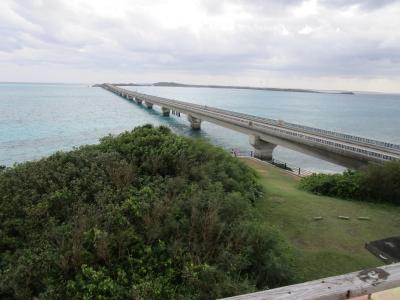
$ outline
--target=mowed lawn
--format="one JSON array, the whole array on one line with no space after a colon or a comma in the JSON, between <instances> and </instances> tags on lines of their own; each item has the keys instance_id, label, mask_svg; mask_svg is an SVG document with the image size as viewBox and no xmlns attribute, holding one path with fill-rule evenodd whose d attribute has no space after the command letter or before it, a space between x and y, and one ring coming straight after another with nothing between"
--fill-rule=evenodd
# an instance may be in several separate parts
<instances>
[{"instance_id":1,"label":"mowed lawn","mask_svg":"<svg viewBox=\"0 0 400 300\"><path fill-rule=\"evenodd\" d=\"M400 207L344 200L328 197L314 195L298 189L298 178L288 174L275 167L246 158L241 158L243 162L255 169L260 174L260 180L265 189L266 194L264 201L258 204L260 212L265 216L266 221L280 229L290 242L293 249L295 269L300 281L306 281L350 272L384 264L365 249L365 242L392 236L400 235ZM350 220L337 219L338 215L350 217ZM358 220L357 217L369 217L371 220ZM315 221L313 217L323 217L323 220Z\"/></svg>"}]
</instances>

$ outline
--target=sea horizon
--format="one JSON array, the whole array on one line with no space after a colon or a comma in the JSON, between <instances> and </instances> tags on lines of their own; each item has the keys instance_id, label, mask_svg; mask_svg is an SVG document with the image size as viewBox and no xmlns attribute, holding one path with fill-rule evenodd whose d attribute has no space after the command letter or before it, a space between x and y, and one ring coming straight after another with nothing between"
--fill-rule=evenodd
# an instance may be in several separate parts
<instances>
[{"instance_id":1,"label":"sea horizon","mask_svg":"<svg viewBox=\"0 0 400 300\"><path fill-rule=\"evenodd\" d=\"M277 86L272 86L240 85L230 85L233 87L240 87L244 86L248 87L252 89L261 89L265 88L276 89L298 89L314 91L329 92L350 92L364 94L381 94L396 95L400 95L400 91L396 92L388 91L380 91L372 90L374 91L362 90L334 89L321 89L309 87L299 87ZM101 84L104 82L61 82L63 81L57 82L42 81L44 82L36 81L0 81L0 84L32 84L61 85L88 85L92 86L97 84ZM175 83L190 85L212 85L210 84L202 84L182 82L174 82ZM137 86L145 86L155 84L153 83L138 82L140 83L133 83ZM131 86L127 84L132 83L128 79L126 83L120 82L119 83L129 86ZM278 90L275 92L287 92ZM224 85L216 85L219 86L226 86L230 84ZM198 88L208 88L199 86ZM219 87L222 89L225 87ZM214 87L207 87L212 88Z\"/></svg>"}]
</instances>

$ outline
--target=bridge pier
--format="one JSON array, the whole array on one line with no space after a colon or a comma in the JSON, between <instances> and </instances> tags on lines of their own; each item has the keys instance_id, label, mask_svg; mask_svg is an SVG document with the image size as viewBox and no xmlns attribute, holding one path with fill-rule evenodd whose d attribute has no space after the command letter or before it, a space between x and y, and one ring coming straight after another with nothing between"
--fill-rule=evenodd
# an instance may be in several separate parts
<instances>
[{"instance_id":1,"label":"bridge pier","mask_svg":"<svg viewBox=\"0 0 400 300\"><path fill-rule=\"evenodd\" d=\"M268 161L272 160L273 156L273 151L274 149L277 145L270 143L260 139L260 137L256 135L250 135L249 137L249 141L252 146L253 146L254 150L254 157L258 158L262 160Z\"/></svg>"},{"instance_id":2,"label":"bridge pier","mask_svg":"<svg viewBox=\"0 0 400 300\"><path fill-rule=\"evenodd\" d=\"M165 107L161 107L162 115L165 116L169 116L170 114L170 109L169 109Z\"/></svg>"},{"instance_id":3,"label":"bridge pier","mask_svg":"<svg viewBox=\"0 0 400 300\"><path fill-rule=\"evenodd\" d=\"M141 103L142 105L142 99L140 99L137 97L135 97L135 99L136 103L140 105Z\"/></svg>"},{"instance_id":4,"label":"bridge pier","mask_svg":"<svg viewBox=\"0 0 400 300\"><path fill-rule=\"evenodd\" d=\"M201 124L202 120L195 117L189 114L187 117L189 122L190 122L191 126L192 129L195 130L200 130L201 126Z\"/></svg>"},{"instance_id":5,"label":"bridge pier","mask_svg":"<svg viewBox=\"0 0 400 300\"><path fill-rule=\"evenodd\" d=\"M152 109L153 105L154 104L147 101L145 101L145 104L148 109Z\"/></svg>"}]
</instances>

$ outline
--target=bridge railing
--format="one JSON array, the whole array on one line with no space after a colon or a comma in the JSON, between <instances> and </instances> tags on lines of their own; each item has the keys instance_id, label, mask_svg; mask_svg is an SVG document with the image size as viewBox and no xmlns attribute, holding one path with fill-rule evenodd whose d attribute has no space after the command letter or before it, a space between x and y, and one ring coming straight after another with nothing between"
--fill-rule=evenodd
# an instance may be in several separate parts
<instances>
[{"instance_id":1,"label":"bridge railing","mask_svg":"<svg viewBox=\"0 0 400 300\"><path fill-rule=\"evenodd\" d=\"M220 109L205 107L197 104L192 106L187 103L174 100L171 100L172 103L175 103L189 109L199 109L200 113L206 109L207 113L216 114L221 119L228 121L233 120L243 124L243 126L255 128L258 127L263 131L267 131L268 133L280 136L284 138L288 136L295 137L301 139L335 148L339 151L344 151L342 150L369 157L373 159L378 159L386 161L396 159L395 156L385 154L378 151L370 151L373 149L365 149L354 144L348 145L338 142L330 140L318 135L316 137L313 133L309 133L286 127L277 125L278 123L283 122L253 116ZM268 120L268 122L259 122L259 120ZM255 121L250 124L248 119ZM159 101L163 101L162 97Z\"/></svg>"},{"instance_id":2,"label":"bridge railing","mask_svg":"<svg viewBox=\"0 0 400 300\"><path fill-rule=\"evenodd\" d=\"M250 115L241 113L234 112L217 108L219 109L211 109L214 110L223 111L232 114L257 121L259 121L276 126L292 129L301 130L301 131L328 137L332 137L340 139L347 141L354 142L367 145L371 145L381 147L386 149L395 150L396 152L400 152L400 145L392 143L366 138L354 135L346 134L329 130L321 129L303 125L288 122L280 120L276 120L268 118L255 116Z\"/></svg>"},{"instance_id":3,"label":"bridge railing","mask_svg":"<svg viewBox=\"0 0 400 300\"><path fill-rule=\"evenodd\" d=\"M396 159L396 156L388 155L377 151L373 151L365 149L358 147L354 144L352 145L347 145L343 143L338 142L323 138L324 137L312 136L303 132L297 132L284 127L273 127L266 125L256 123L252 126L264 128L266 130L274 132L274 135L280 136L284 138L289 135L290 136L309 141L317 144L324 145L335 148L339 151L345 151L364 156L369 157L373 159L378 159L386 161L392 160Z\"/></svg>"},{"instance_id":4,"label":"bridge railing","mask_svg":"<svg viewBox=\"0 0 400 300\"><path fill-rule=\"evenodd\" d=\"M328 137L332 137L340 139L347 141L359 143L367 145L371 145L381 147L387 149L398 151L400 152L400 145L398 144L391 143L363 137L323 129L292 123L280 120L278 120L262 117L250 115L243 113L235 112L219 108L214 108L197 104L193 104L194 106L199 107L205 108L212 111L224 112L228 114L248 119L286 128L299 130ZM172 100L179 103L180 101ZM163 98L157 97L161 99Z\"/></svg>"},{"instance_id":5,"label":"bridge railing","mask_svg":"<svg viewBox=\"0 0 400 300\"><path fill-rule=\"evenodd\" d=\"M231 119L234 118L236 122L242 123L246 126L249 126L249 119L254 121L251 126L253 127L260 127L274 132L283 137L288 135L314 142L320 144L329 145L327 146L333 147L339 150L344 150L358 154L361 154L370 157L374 159L378 158L384 160L393 160L395 157L381 153L360 148L353 145L348 145L333 141L324 139L324 137L313 136L307 135L307 132L302 131L298 132L298 130L283 125L284 121L279 121L258 117L217 108L213 108L196 104L190 104L180 101L167 99L155 96L150 96L153 98L161 102L165 102L182 106L188 109L198 109L202 111L206 110L209 113L218 114L220 118L224 119L228 121L227 116ZM142 95L145 97L148 95Z\"/></svg>"},{"instance_id":6,"label":"bridge railing","mask_svg":"<svg viewBox=\"0 0 400 300\"><path fill-rule=\"evenodd\" d=\"M398 158L387 153L381 153L378 151L370 151L373 149L366 149L355 146L358 144L362 146L364 140L373 141L375 146L383 143L393 147L380 147L393 150L398 146L400 150L400 145L397 145L358 137L334 132L291 123L239 113L221 109L164 98L156 96L148 95L112 86L106 87L114 91L130 94L143 98L143 100L155 101L165 105L171 105L202 114L214 114L219 118L229 122L239 122L244 126L253 128L258 127L262 130L273 133L284 138L290 136L335 148L339 151L347 151L352 152L358 155L362 155L377 160L392 160ZM352 145L347 145L339 142L329 140L333 134L341 135L347 138L339 138L349 142L357 141ZM323 136L317 132L326 132ZM316 136L310 136L309 133L313 135L317 133ZM325 136L328 140L324 139ZM327 134L331 132L331 135Z\"/></svg>"},{"instance_id":7,"label":"bridge railing","mask_svg":"<svg viewBox=\"0 0 400 300\"><path fill-rule=\"evenodd\" d=\"M370 145L374 145L385 148L400 151L400 145L372 139L346 134L333 131L316 128L292 123L285 122L286 127L301 129L305 131L323 134L324 135L336 137L350 141L353 141Z\"/></svg>"}]
</instances>

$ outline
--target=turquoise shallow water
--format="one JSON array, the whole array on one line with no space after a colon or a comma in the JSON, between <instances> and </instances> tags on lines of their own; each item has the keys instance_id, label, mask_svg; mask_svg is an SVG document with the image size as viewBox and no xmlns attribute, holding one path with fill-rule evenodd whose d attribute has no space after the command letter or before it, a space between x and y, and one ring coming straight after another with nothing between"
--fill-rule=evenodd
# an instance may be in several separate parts
<instances>
[{"instance_id":1,"label":"turquoise shallow water","mask_svg":"<svg viewBox=\"0 0 400 300\"><path fill-rule=\"evenodd\" d=\"M40 158L59 150L67 150L79 145L96 143L99 138L110 133L115 134L146 123L166 125L179 134L205 138L211 142L227 149L236 148L243 150L251 150L247 136L209 123L203 123L201 132L192 132L185 117L162 117L158 109L151 110L138 106L100 88L93 88L85 85L41 84L0 84L0 164L11 165L16 162ZM267 117L327 129L393 142L400 143L400 95L376 94L358 94L354 95L320 94L223 89L155 87L129 87L141 92ZM279 147L273 152L276 158L310 170L327 171L342 171L341 167Z\"/></svg>"}]
</instances>

